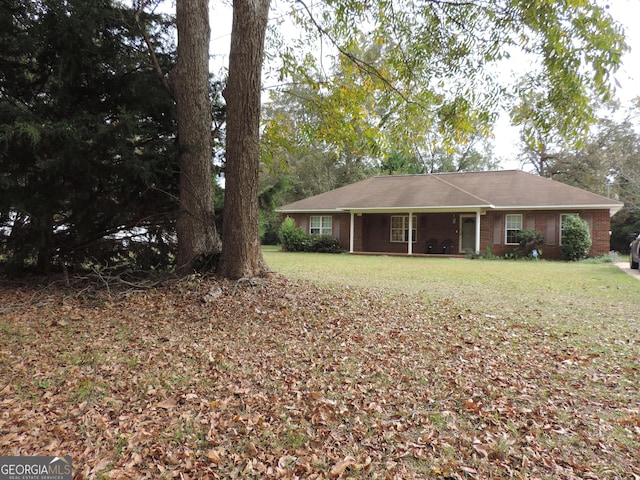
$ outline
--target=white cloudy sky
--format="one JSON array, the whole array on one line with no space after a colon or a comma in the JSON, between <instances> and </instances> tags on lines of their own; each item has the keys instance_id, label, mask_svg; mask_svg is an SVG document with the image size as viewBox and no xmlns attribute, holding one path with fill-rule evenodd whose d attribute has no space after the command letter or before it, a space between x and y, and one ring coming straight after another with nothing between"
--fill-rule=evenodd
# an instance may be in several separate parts
<instances>
[{"instance_id":1,"label":"white cloudy sky","mask_svg":"<svg viewBox=\"0 0 640 480\"><path fill-rule=\"evenodd\" d=\"M622 66L615 76L618 97L623 104L627 104L634 98L640 95L640 28L636 25L640 19L640 0L600 0L608 5L612 16L624 26L628 44L632 48L624 57ZM211 37L212 71L218 72L227 66L231 24L231 13L230 6L218 1L211 4ZM504 159L502 163L504 168L520 168L515 158L518 148L518 138L517 129L510 127L507 119L503 118L496 126L494 155Z\"/></svg>"},{"instance_id":2,"label":"white cloudy sky","mask_svg":"<svg viewBox=\"0 0 640 480\"><path fill-rule=\"evenodd\" d=\"M619 95L622 100L628 101L640 95L640 30L637 25L640 20L640 2L637 0L609 0L610 10L615 19L621 23L625 28L625 33L627 38L627 42L631 47L631 51L626 54L623 62L623 66L616 76L616 78L620 85L619 91Z\"/></svg>"}]
</instances>

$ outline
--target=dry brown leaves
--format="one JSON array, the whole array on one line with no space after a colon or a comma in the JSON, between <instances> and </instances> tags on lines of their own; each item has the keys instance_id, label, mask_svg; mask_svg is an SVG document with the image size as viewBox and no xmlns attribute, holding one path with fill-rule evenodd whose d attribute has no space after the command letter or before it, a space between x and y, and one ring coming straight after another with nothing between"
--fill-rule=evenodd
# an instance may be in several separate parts
<instances>
[{"instance_id":1,"label":"dry brown leaves","mask_svg":"<svg viewBox=\"0 0 640 480\"><path fill-rule=\"evenodd\" d=\"M526 324L458 309L452 301L426 307L421 299L355 290L329 291L275 277L252 283L237 284L204 279L183 280L168 287L116 297L78 298L76 291L5 286L0 293L0 417L0 455L73 455L75 478L181 478L186 479L231 478L435 478L444 479L483 478L640 478L640 375L639 370L640 344L584 345L581 351L564 336Z\"/></svg>"}]
</instances>

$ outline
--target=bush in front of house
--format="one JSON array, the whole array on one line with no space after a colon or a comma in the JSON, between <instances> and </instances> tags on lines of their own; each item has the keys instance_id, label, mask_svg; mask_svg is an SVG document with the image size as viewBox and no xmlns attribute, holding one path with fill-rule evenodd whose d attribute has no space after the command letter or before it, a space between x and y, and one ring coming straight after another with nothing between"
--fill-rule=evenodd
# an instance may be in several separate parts
<instances>
[{"instance_id":1,"label":"bush in front of house","mask_svg":"<svg viewBox=\"0 0 640 480\"><path fill-rule=\"evenodd\" d=\"M504 259L538 259L542 254L541 246L544 245L545 238L543 234L536 230L523 230L517 233L516 239L518 243L518 246L510 249L505 250ZM536 250L537 256L534 256L533 251Z\"/></svg>"},{"instance_id":2,"label":"bush in front of house","mask_svg":"<svg viewBox=\"0 0 640 480\"><path fill-rule=\"evenodd\" d=\"M562 242L562 254L565 259L572 261L576 261L587 257L592 244L592 241L590 236L588 223L583 219L576 215L572 215L565 218L563 223Z\"/></svg>"},{"instance_id":3,"label":"bush in front of house","mask_svg":"<svg viewBox=\"0 0 640 480\"><path fill-rule=\"evenodd\" d=\"M517 237L520 247L522 257L529 258L535 258L533 252L535 249L539 257L542 251L540 247L544 245L545 237L540 231L534 230L523 230L518 233Z\"/></svg>"},{"instance_id":4,"label":"bush in front of house","mask_svg":"<svg viewBox=\"0 0 640 480\"><path fill-rule=\"evenodd\" d=\"M329 253L343 253L344 251L340 246L339 241L330 235L309 235L300 228L296 226L293 218L287 217L283 222L279 230L279 235L283 250L291 252L306 252Z\"/></svg>"},{"instance_id":5,"label":"bush in front of house","mask_svg":"<svg viewBox=\"0 0 640 480\"><path fill-rule=\"evenodd\" d=\"M283 222L279 230L280 241L283 248L283 250L293 252L307 251L310 246L310 237L299 227L297 227L293 219L288 216Z\"/></svg>"},{"instance_id":6,"label":"bush in front of house","mask_svg":"<svg viewBox=\"0 0 640 480\"><path fill-rule=\"evenodd\" d=\"M312 235L312 240L311 251L321 253L343 253L344 251L341 247L339 241L335 238L330 235Z\"/></svg>"}]
</instances>

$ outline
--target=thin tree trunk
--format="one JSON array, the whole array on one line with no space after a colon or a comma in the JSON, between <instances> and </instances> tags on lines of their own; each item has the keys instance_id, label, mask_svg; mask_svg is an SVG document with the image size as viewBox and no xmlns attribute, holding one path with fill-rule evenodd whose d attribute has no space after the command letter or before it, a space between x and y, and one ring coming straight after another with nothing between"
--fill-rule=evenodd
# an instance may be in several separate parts
<instances>
[{"instance_id":1,"label":"thin tree trunk","mask_svg":"<svg viewBox=\"0 0 640 480\"><path fill-rule=\"evenodd\" d=\"M227 139L225 181L225 202L223 224L223 249L219 271L222 276L229 278L253 277L262 273L267 269L260 248L258 213L258 187L261 96L261 79L264 45L270 0L234 0L228 83L224 95L227 105Z\"/></svg>"},{"instance_id":2,"label":"thin tree trunk","mask_svg":"<svg viewBox=\"0 0 640 480\"><path fill-rule=\"evenodd\" d=\"M37 229L40 238L38 243L37 266L39 271L48 275L51 272L53 252L53 216L50 211L45 211L39 216L32 219L34 225Z\"/></svg>"},{"instance_id":3,"label":"thin tree trunk","mask_svg":"<svg viewBox=\"0 0 640 480\"><path fill-rule=\"evenodd\" d=\"M190 271L201 257L215 256L220 253L221 247L219 238L216 232L213 193L211 128L212 124L208 69L210 28L208 18L208 0L177 0L176 19L178 35L178 59L173 78L173 90L177 108L178 137L181 150L180 159L180 210L177 222L178 249L176 265L177 271L184 273Z\"/></svg>"}]
</instances>

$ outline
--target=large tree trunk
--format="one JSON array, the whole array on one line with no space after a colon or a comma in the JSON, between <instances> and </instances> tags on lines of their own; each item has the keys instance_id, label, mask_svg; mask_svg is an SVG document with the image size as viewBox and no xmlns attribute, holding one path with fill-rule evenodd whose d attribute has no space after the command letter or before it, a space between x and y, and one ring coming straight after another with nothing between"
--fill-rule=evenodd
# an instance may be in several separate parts
<instances>
[{"instance_id":1,"label":"large tree trunk","mask_svg":"<svg viewBox=\"0 0 640 480\"><path fill-rule=\"evenodd\" d=\"M234 0L228 83L224 94L227 105L227 138L225 180L225 200L223 224L223 249L219 273L228 278L252 277L263 273L266 269L260 247L258 213L258 187L261 96L261 76L265 37L270 0Z\"/></svg>"},{"instance_id":2,"label":"large tree trunk","mask_svg":"<svg viewBox=\"0 0 640 480\"><path fill-rule=\"evenodd\" d=\"M178 137L181 150L180 159L180 210L177 222L178 251L176 265L178 272L187 273L194 267L194 263L205 257L219 254L221 249L220 240L216 231L213 192L211 128L212 122L209 92L209 70L208 72L210 30L208 16L208 0L177 0L176 19L178 35L178 59L173 78L173 90L177 108Z\"/></svg>"}]
</instances>

